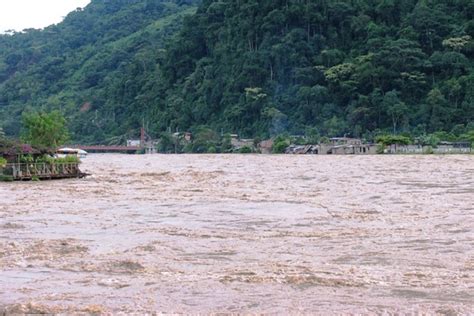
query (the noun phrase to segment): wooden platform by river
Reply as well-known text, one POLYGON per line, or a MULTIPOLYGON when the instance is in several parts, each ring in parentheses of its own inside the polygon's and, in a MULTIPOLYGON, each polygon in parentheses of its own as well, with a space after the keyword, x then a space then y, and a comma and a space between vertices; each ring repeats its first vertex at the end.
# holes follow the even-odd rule
POLYGON ((62 179, 71 178, 82 178, 87 175, 79 170, 79 163, 9 163, 4 167, 2 172, 4 176, 8 177, 12 180, 17 181, 40 180, 62 179))

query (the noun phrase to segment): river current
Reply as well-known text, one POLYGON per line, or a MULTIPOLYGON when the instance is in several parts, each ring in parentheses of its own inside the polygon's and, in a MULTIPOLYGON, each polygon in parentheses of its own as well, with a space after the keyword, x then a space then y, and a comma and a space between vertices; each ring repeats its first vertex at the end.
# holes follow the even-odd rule
POLYGON ((271 155, 107 155, 88 156, 80 169, 93 175, 85 179, 18 183, 0 183, 0 312, 91 313, 239 313, 294 314, 361 313, 365 314, 408 313, 470 314, 474 312, 474 156, 303 156, 271 155))

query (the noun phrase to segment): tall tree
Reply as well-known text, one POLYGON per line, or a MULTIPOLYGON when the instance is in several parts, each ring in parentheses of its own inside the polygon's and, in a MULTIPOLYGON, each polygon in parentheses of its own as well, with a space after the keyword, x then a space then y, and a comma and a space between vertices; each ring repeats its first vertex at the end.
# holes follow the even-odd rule
POLYGON ((62 145, 68 140, 69 136, 66 126, 66 121, 63 115, 58 111, 53 111, 48 113, 42 112, 23 113, 23 124, 22 141, 41 148, 57 148, 62 145))

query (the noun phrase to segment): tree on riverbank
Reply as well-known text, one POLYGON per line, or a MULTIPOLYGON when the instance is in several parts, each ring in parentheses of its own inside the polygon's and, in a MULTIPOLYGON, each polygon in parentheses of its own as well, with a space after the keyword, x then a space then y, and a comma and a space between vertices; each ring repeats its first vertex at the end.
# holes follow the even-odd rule
POLYGON ((69 138, 69 134, 66 125, 66 120, 62 114, 58 111, 53 111, 48 113, 42 112, 23 113, 23 122, 22 141, 38 147, 47 148, 56 148, 64 144, 69 138))

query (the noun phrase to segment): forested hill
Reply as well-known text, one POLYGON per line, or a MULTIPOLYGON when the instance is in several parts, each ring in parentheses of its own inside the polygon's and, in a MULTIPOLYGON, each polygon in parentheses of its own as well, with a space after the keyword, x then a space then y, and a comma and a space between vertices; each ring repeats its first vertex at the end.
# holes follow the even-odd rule
POLYGON ((187 22, 168 52, 164 73, 169 88, 167 106, 163 111, 172 123, 184 128, 201 124, 250 136, 288 131, 299 135, 315 127, 320 134, 330 136, 348 134, 355 136, 370 134, 378 130, 421 133, 441 130, 458 132, 474 120, 474 2, 470 0, 365 0, 358 1, 300 0, 225 0, 217 1, 205 0, 192 20, 187 22))
POLYGON ((113 142, 145 122, 150 132, 156 135, 165 130, 196 130, 204 126, 220 131, 238 133, 243 136, 267 137, 278 133, 364 136, 369 138, 379 132, 420 134, 443 130, 460 134, 474 128, 474 2, 470 0, 258 0, 203 0, 195 13, 196 1, 94 0, 89 6, 68 16, 63 23, 40 31, 31 30, 26 33, 0 37, 0 123, 8 134, 18 134, 18 117, 25 107, 59 108, 67 114, 75 139, 87 142, 113 142))
POLYGON ((28 29, 23 32, 0 36, 0 126, 8 135, 18 135, 20 126, 22 111, 26 109, 42 109, 46 110, 59 109, 67 116, 74 140, 87 142, 103 142, 113 136, 121 135, 140 126, 144 116, 143 112, 154 105, 155 99, 152 89, 147 88, 157 82, 159 60, 163 57, 164 48, 170 37, 180 30, 183 18, 195 12, 199 0, 92 0, 88 6, 70 13, 62 23, 48 27, 43 30, 28 29))

